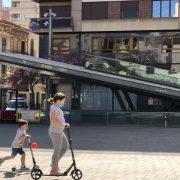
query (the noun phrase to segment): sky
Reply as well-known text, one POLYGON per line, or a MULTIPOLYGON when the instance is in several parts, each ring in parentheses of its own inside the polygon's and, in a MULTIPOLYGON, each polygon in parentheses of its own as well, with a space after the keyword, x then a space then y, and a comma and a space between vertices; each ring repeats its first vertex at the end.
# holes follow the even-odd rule
POLYGON ((12 0, 3 0, 3 3, 4 7, 10 7, 11 1, 12 0))

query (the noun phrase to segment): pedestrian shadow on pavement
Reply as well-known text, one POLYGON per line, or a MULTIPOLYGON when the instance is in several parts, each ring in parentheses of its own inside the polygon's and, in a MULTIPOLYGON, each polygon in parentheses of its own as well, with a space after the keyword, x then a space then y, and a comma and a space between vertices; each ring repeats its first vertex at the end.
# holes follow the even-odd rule
POLYGON ((8 171, 0 171, 0 173, 4 173, 4 178, 9 178, 7 179, 12 178, 19 176, 26 175, 30 173, 16 173, 8 171))

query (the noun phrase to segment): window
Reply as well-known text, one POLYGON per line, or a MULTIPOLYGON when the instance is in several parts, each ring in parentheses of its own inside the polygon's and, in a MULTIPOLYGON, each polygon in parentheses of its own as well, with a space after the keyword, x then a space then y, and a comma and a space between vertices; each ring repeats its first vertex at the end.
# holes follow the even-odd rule
POLYGON ((155 18, 165 18, 174 17, 178 17, 178 10, 179 4, 178 0, 153 0, 152 9, 152 17, 155 18))
POLYGON ((98 53, 127 53, 131 50, 138 49, 138 39, 133 37, 127 37, 125 38, 93 38, 93 52, 98 53))
POLYGON ((13 19, 20 19, 20 14, 12 14, 11 17, 13 19))
POLYGON ((138 18, 139 16, 139 2, 137 1, 126 1, 125 3, 125 1, 121 3, 121 6, 122 18, 138 18))
POLYGON ((171 14, 171 17, 178 17, 178 14, 179 4, 178 0, 172 0, 171 3, 171 12, 170 10, 171 14))
POLYGON ((85 20, 92 20, 103 19, 107 19, 108 17, 108 3, 106 2, 94 2, 92 3, 83 3, 82 8, 82 19, 85 20))
POLYGON ((7 39, 6 38, 2 38, 2 50, 4 53, 7 49, 7 39))
MULTIPOLYGON (((52 6, 52 12, 55 13, 56 13, 56 17, 71 17, 71 6, 69 5, 65 5, 63 6, 52 6)), ((40 11, 41 17, 44 17, 44 13, 48 13, 49 11, 49 7, 47 6, 42 6, 41 8, 40 6, 40 11)))
POLYGON ((69 52, 70 48, 70 39, 66 38, 62 38, 64 39, 53 39, 53 45, 52 50, 53 48, 53 53, 55 53, 55 54, 59 51, 61 51, 65 53, 69 52))
POLYGON ((180 36, 176 36, 172 37, 164 37, 162 38, 162 42, 161 46, 162 52, 180 52, 180 36))
POLYGON ((166 0, 167 1, 162 1, 162 11, 161 9, 162 13, 161 11, 161 17, 169 17, 170 16, 169 13, 170 7, 169 9, 170 5, 170 1, 166 0))
POLYGON ((6 67, 7 66, 3 65, 1 67, 1 75, 5 75, 6 73, 6 67))
POLYGON ((12 7, 20 7, 20 2, 12 2, 12 7))
POLYGON ((102 53, 112 53, 114 48, 115 43, 115 39, 111 38, 107 38, 103 40, 102 49, 102 53))
POLYGON ((33 56, 34 56, 34 39, 31 39, 30 44, 30 55, 33 56))
POLYGON ((161 101, 159 99, 150 97, 148 99, 148 105, 153 106, 158 106, 162 105, 161 101))

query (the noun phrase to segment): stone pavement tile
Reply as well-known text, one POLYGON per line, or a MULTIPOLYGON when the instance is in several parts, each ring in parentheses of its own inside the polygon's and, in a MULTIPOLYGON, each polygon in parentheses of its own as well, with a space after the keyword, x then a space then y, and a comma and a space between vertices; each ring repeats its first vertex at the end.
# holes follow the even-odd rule
MULTIPOLYGON (((180 133, 179 129, 140 128, 128 128, 112 127, 108 128, 102 127, 75 127, 73 131, 73 142, 75 145, 75 156, 77 163, 77 167, 81 169, 84 175, 82 180, 180 180, 180 172, 179 168, 180 160, 180 133)), ((47 131, 47 127, 42 127, 38 126, 38 133, 42 134, 37 137, 37 139, 41 148, 34 151, 37 162, 40 166, 44 173, 48 173, 50 169, 50 165, 52 152, 51 145, 48 138, 45 134, 47 131)), ((20 166, 20 159, 18 156, 15 160, 9 161, 0 167, 0 180, 6 179, 9 180, 32 180, 29 174, 16 175, 11 173, 5 173, 10 170, 15 165, 20 166)), ((10 153, 7 148, 1 148, 2 147, 8 147, 9 141, 10 143, 14 134, 9 130, 8 126, 0 126, 0 137, 2 137, 2 133, 9 132, 12 136, 12 137, 8 136, 0 139, 0 157, 5 155, 9 155, 10 153)), ((61 161, 60 168, 64 171, 71 162, 71 155, 69 151, 61 161)), ((56 178, 50 177, 43 177, 42 180, 70 180, 73 178, 69 177, 56 178)), ((32 166, 32 162, 29 150, 26 148, 27 156, 27 164, 30 168, 32 166)), ((32 134, 36 134, 37 130, 34 125, 32 130, 32 134)), ((15 130, 16 128, 12 126, 15 130)))

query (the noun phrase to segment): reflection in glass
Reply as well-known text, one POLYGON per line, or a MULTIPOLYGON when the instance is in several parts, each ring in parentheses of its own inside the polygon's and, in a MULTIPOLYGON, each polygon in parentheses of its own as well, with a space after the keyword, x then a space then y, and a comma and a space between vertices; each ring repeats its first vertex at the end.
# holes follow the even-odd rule
POLYGON ((171 3, 171 17, 178 17, 178 9, 179 5, 178 0, 172 0, 171 3))
POLYGON ((160 18, 160 1, 153 1, 153 18, 160 18))
POLYGON ((169 17, 169 3, 171 2, 167 1, 162 1, 162 12, 161 17, 169 17))

